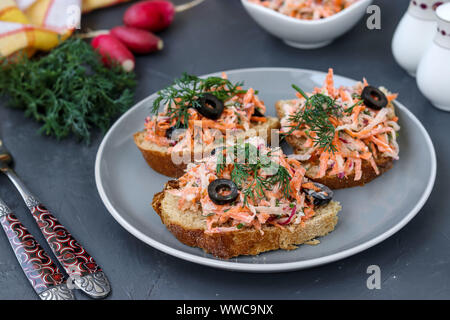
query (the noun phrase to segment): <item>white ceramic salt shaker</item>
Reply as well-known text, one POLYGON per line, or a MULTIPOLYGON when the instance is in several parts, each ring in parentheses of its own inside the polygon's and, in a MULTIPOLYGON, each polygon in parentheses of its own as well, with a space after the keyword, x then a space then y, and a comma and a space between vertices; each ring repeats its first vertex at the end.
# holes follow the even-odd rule
POLYGON ((430 47, 428 48, 420 62, 417 73, 417 83, 420 90, 431 102, 436 107, 446 111, 450 111, 450 2, 438 7, 436 11, 437 27, 434 39, 430 47))
POLYGON ((420 60, 432 41, 436 28, 435 11, 438 6, 450 0, 411 0, 408 9, 396 29, 392 42, 392 51, 395 59, 400 66, 407 71, 410 75, 414 77, 420 60))

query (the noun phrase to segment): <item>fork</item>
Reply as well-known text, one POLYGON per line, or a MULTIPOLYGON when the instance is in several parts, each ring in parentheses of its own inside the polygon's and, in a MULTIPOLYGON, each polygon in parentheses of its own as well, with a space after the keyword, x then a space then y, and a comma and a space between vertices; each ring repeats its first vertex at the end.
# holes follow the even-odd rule
POLYGON ((35 291, 42 300, 75 300, 73 293, 68 287, 63 275, 57 266, 35 239, 21 223, 5 203, 0 198, 0 222, 21 267, 32 286, 35 291))
POLYGON ((104 298, 110 293, 111 289, 108 279, 100 267, 71 234, 28 189, 11 167, 13 160, 12 156, 5 147, 0 138, 0 170, 9 178, 21 195, 44 237, 58 260, 72 280, 76 287, 86 294, 93 298, 104 298))

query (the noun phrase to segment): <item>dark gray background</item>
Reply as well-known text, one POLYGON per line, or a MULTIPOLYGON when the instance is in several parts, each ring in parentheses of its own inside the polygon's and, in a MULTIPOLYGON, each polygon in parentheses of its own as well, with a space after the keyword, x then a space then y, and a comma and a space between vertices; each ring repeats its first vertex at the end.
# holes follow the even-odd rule
MULTIPOLYGON (((393 32, 409 2, 405 0, 379 0, 373 2, 382 8, 382 29, 373 31, 366 29, 364 21, 328 47, 310 51, 303 51, 289 47, 260 29, 248 16, 238 0, 208 0, 194 9, 177 15, 173 26, 159 35, 166 41, 163 52, 137 58, 137 73, 139 81, 136 97, 138 101, 164 86, 184 71, 200 75, 222 70, 253 67, 296 67, 326 71, 331 65, 337 74, 358 79, 365 75, 372 84, 383 85, 400 94, 399 99, 420 119, 430 134, 436 148, 438 163, 438 173, 434 190, 425 206, 413 220, 399 232, 379 245, 347 259, 320 267, 296 272, 273 274, 249 274, 217 270, 177 259, 147 246, 123 229, 110 215, 101 202, 94 182, 94 160, 102 136, 98 133, 90 147, 70 140, 58 141, 37 134, 39 125, 24 117, 22 112, 6 108, 4 100, 0 102, 1 135, 16 159, 16 170, 26 183, 60 219, 103 267, 113 286, 112 299, 255 299, 264 298, 287 299, 407 299, 450 298, 450 217, 448 210, 450 206, 449 138, 450 114, 435 109, 419 92, 415 80, 407 75, 394 61, 390 49, 393 32), (381 290, 367 290, 367 267, 373 264, 380 265, 382 280, 381 290)), ((27 282, 4 235, 0 235, 0 299, 36 299, 36 295, 27 282)), ((0 195, 38 239, 44 241, 18 194, 4 176, 0 178, 0 195)), ((128 4, 100 10, 83 16, 82 26, 93 29, 108 28, 121 24, 121 16, 128 4)))

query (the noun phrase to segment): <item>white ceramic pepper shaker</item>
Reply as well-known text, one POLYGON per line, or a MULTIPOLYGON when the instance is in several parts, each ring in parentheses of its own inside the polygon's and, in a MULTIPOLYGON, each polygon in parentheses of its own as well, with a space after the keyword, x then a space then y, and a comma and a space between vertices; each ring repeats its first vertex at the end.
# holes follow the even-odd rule
POLYGON ((430 47, 428 48, 420 62, 417 73, 417 83, 420 90, 431 102, 436 107, 446 111, 450 111, 450 2, 441 6, 436 10, 437 28, 434 39, 430 47))
POLYGON ((435 11, 437 7, 450 0, 411 0, 408 9, 396 29, 392 42, 392 51, 395 59, 399 65, 407 71, 410 75, 414 77, 420 60, 432 41, 436 28, 435 11))

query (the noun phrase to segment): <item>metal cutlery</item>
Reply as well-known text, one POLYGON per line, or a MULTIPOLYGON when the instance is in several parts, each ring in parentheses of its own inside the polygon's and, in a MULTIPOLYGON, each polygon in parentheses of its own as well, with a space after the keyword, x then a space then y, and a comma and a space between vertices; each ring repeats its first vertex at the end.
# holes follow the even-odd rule
POLYGON ((32 286, 35 291, 42 300, 75 300, 72 290, 69 289, 63 275, 57 265, 52 261, 50 257, 17 218, 4 202, 0 198, 0 222, 21 267, 32 286))
POLYGON ((27 188, 12 169, 13 158, 5 147, 0 138, 0 169, 10 180, 19 192, 49 245, 56 257, 72 280, 76 287, 89 296, 95 298, 104 298, 110 293, 111 289, 108 279, 100 267, 86 251, 70 233, 46 208, 27 188))

